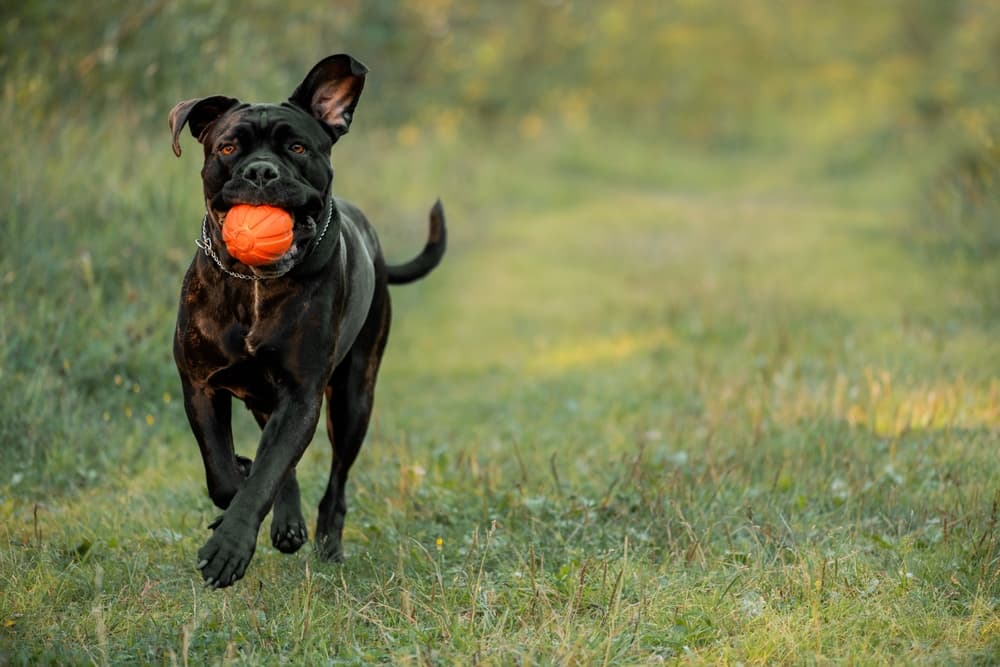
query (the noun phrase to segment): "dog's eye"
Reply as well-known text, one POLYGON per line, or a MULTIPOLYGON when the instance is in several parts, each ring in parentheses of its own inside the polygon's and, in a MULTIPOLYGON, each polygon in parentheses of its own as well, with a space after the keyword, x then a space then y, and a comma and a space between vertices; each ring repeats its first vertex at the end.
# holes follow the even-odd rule
POLYGON ((293 143, 289 146, 289 150, 297 154, 303 154, 307 151, 304 145, 300 143, 293 143))
POLYGON ((230 143, 226 143, 221 145, 217 151, 222 155, 227 156, 231 155, 236 152, 237 148, 236 148, 235 144, 230 143))

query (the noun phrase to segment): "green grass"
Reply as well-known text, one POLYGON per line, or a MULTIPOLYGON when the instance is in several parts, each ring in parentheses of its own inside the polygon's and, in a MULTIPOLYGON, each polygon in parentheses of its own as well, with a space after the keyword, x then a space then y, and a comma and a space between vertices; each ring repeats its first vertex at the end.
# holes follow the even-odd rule
MULTIPOLYGON (((0 302, 0 400, 6 464, 0 488, 0 663, 338 664, 994 663, 1000 660, 1000 476, 1000 338, 996 322, 951 263, 927 263, 907 250, 908 155, 844 174, 814 156, 779 153, 708 154, 635 138, 557 134, 541 140, 397 144, 393 135, 359 129, 335 153, 338 192, 358 202, 378 223, 390 258, 402 259, 420 247, 428 207, 439 194, 447 207, 452 241, 446 261, 431 279, 393 291, 396 318, 378 389, 376 417, 351 481, 344 565, 323 564, 308 549, 287 557, 270 548, 265 529, 246 580, 223 592, 205 591, 193 563, 213 515, 197 451, 179 403, 169 348, 176 296, 199 221, 196 145, 175 162, 164 135, 129 147, 66 130, 44 175, 3 167, 16 183, 0 268, 6 298, 0 302), (53 181, 86 195, 81 202, 44 195, 53 181), (70 156, 84 154, 112 170, 80 170, 70 156)), ((329 464, 329 448, 321 434, 298 467, 310 524, 329 464)), ((257 433, 247 415, 239 413, 238 449, 252 454, 257 433)))

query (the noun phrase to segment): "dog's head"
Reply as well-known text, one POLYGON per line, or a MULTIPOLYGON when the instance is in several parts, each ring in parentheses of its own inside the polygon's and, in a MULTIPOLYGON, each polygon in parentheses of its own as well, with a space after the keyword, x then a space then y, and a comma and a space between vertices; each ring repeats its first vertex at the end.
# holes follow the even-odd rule
POLYGON ((221 226, 228 211, 237 204, 270 205, 289 210, 294 220, 292 248, 271 268, 280 270, 284 264, 292 264, 325 224, 333 172, 330 162, 331 147, 349 128, 364 84, 367 68, 348 54, 338 54, 326 58, 316 64, 286 102, 279 104, 249 104, 227 96, 213 96, 182 101, 171 110, 169 117, 174 153, 180 157, 180 134, 186 124, 204 148, 205 158, 202 173, 206 203, 213 223, 221 226))

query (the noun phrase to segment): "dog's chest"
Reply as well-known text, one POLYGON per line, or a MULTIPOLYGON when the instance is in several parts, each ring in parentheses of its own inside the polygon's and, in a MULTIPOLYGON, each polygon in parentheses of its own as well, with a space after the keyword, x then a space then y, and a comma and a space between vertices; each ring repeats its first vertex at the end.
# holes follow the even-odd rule
POLYGON ((330 309, 318 303, 319 299, 328 300, 308 289, 281 287, 256 281, 251 284, 239 309, 241 313, 238 317, 238 336, 239 356, 257 357, 265 354, 271 356, 321 335, 322 326, 317 326, 325 318, 319 313, 330 309))
POLYGON ((214 305, 204 304, 202 308, 194 310, 196 326, 208 339, 216 338, 221 343, 222 365, 229 365, 257 357, 265 353, 270 356, 288 347, 298 336, 295 331, 301 328, 303 319, 309 319, 309 299, 298 290, 283 289, 274 285, 262 285, 259 280, 245 285, 241 284, 237 289, 218 289, 214 305), (217 337, 212 335, 212 331, 218 332, 217 337))
POLYGON ((264 343, 273 326, 267 326, 268 322, 262 318, 265 299, 259 281, 255 281, 251 288, 249 308, 249 326, 243 341, 245 351, 252 356, 256 353, 260 345, 264 343))

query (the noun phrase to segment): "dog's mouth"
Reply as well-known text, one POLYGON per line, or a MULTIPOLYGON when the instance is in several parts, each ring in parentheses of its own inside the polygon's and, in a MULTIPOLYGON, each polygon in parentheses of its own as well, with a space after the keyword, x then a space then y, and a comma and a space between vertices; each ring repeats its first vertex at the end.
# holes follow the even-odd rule
MULTIPOLYGON (((302 206, 296 207, 270 203, 233 201, 227 202, 222 206, 210 205, 210 211, 220 231, 224 229, 230 213, 236 206, 267 206, 285 211, 292 217, 292 241, 285 251, 268 261, 259 259, 252 263, 246 262, 254 272, 262 276, 285 270, 297 261, 313 239, 321 233, 327 214, 326 205, 318 209, 312 206, 302 206)), ((234 258, 240 260, 240 253, 227 245, 227 249, 234 258)))

